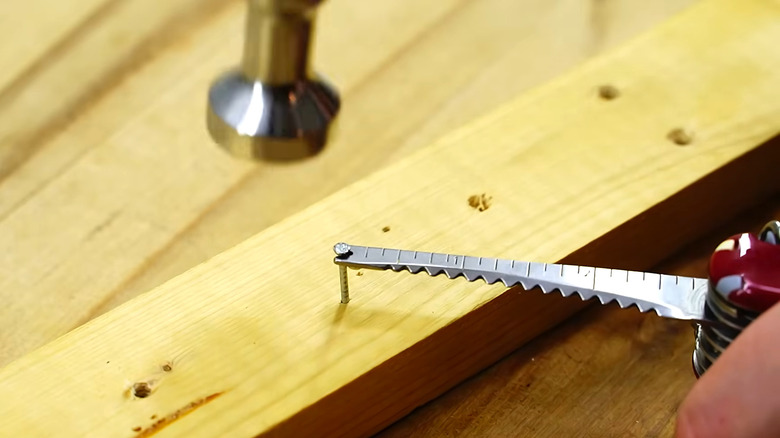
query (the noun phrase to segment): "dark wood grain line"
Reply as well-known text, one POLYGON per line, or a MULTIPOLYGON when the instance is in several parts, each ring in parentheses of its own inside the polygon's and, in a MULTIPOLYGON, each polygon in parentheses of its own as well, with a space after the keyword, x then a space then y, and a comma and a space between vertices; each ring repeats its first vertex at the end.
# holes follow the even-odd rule
MULTIPOLYGON (((120 0, 107 0, 84 19, 81 23, 77 25, 49 48, 35 61, 7 84, 4 88, 0 89, 0 111, 4 111, 13 104, 17 96, 25 89, 33 85, 40 74, 54 62, 65 57, 72 48, 77 45, 123 2, 120 0)), ((0 145, 2 149, 12 149, 13 153, 8 155, 0 164, 0 181, 36 152, 40 141, 34 141, 36 135, 32 135, 30 139, 21 139, 21 141, 9 142, 3 141, 0 145)), ((39 131, 45 131, 47 127, 43 126, 39 131)), ((60 119, 59 125, 66 121, 60 119)))
POLYGON ((399 59, 406 55, 412 50, 411 48, 418 45, 429 36, 437 34, 441 28, 453 19, 467 4, 474 0, 462 0, 449 11, 440 17, 434 22, 426 26, 422 31, 410 38, 394 52, 388 56, 372 70, 367 73, 362 79, 357 82, 348 90, 344 90, 344 94, 358 94, 362 88, 374 82, 376 77, 383 74, 390 69, 393 64, 397 63, 399 59))
MULTIPOLYGON (((172 17, 127 50, 127 55, 123 57, 122 61, 112 66, 108 66, 99 79, 89 86, 73 101, 62 103, 60 109, 34 130, 10 141, 0 142, 0 154, 5 153, 5 157, 0 163, 0 184, 16 169, 44 148, 48 141, 64 130, 138 71, 176 44, 184 40, 192 30, 214 19, 219 12, 238 0, 201 0, 191 7, 172 17)), ((15 97, 27 87, 34 86, 42 72, 55 60, 63 58, 89 34, 113 13, 122 0, 111 0, 93 13, 71 32, 63 38, 0 92, 0 110, 4 110, 13 105, 15 97)), ((78 160, 77 156, 69 165, 78 160)))
POLYGON ((604 45, 605 36, 607 32, 609 24, 609 2, 602 0, 591 0, 589 3, 590 7, 589 22, 589 44, 591 48, 590 53, 595 54, 601 51, 604 45))
POLYGON ((236 191, 241 189, 250 177, 252 173, 247 173, 226 190, 207 207, 205 208, 188 223, 179 230, 164 244, 146 256, 141 263, 139 263, 133 271, 129 272, 125 279, 114 288, 106 293, 100 301, 96 302, 84 316, 74 323, 68 331, 73 330, 112 309, 107 305, 129 285, 138 278, 143 275, 150 266, 154 266, 158 258, 177 242, 181 236, 185 235, 197 226, 203 218, 221 205, 222 201, 230 196, 236 191))

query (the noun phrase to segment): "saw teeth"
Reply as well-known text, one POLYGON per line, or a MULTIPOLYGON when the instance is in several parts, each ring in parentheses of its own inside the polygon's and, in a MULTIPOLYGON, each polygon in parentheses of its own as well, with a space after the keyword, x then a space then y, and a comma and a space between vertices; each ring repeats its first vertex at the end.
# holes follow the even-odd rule
POLYGON ((663 316, 660 309, 650 304, 643 305, 634 301, 622 299, 618 297, 608 297, 589 290, 584 291, 569 287, 552 287, 542 284, 530 284, 526 281, 519 279, 508 280, 499 275, 488 273, 467 272, 456 268, 448 268, 412 265, 389 265, 392 270, 398 272, 406 270, 414 274, 424 271, 430 276, 445 275, 450 279, 454 279, 460 276, 471 282, 481 279, 488 284, 493 284, 499 282, 503 283, 507 288, 518 286, 526 290, 530 290, 536 288, 540 289, 543 293, 547 294, 557 291, 564 297, 568 298, 577 295, 582 301, 586 301, 596 298, 601 304, 605 305, 614 301, 623 309, 634 306, 641 312, 645 313, 651 310, 655 312, 658 316, 663 316))
POLYGON ((495 283, 499 280, 498 277, 499 276, 491 275, 483 275, 482 277, 486 283, 490 284, 494 284, 495 283))
POLYGON ((456 278, 459 274, 459 272, 458 270, 452 271, 454 270, 449 270, 445 268, 444 271, 443 271, 448 278, 452 279, 456 278))
POLYGON ((564 297, 569 297, 576 292, 572 289, 566 289, 560 288, 562 289, 559 289, 561 293, 564 297))
POLYGON ((603 305, 609 304, 613 302, 617 303, 619 307, 625 309, 633 306, 637 308, 640 312, 645 313, 651 311, 655 312, 657 315, 662 316, 661 309, 649 304, 636 302, 631 300, 621 299, 617 297, 608 297, 592 292, 566 288, 557 288, 549 289, 540 285, 535 285, 531 287, 526 287, 519 281, 520 286, 527 290, 537 288, 541 289, 543 293, 548 294, 554 291, 558 291, 564 297, 571 297, 576 294, 582 301, 587 301, 595 298, 603 305))
POLYGON ((442 268, 436 268, 426 267, 425 270, 430 276, 436 276, 440 274, 443 270, 442 268))
POLYGON ((583 301, 586 301, 592 299, 594 296, 594 294, 589 292, 586 292, 576 291, 577 293, 583 301))

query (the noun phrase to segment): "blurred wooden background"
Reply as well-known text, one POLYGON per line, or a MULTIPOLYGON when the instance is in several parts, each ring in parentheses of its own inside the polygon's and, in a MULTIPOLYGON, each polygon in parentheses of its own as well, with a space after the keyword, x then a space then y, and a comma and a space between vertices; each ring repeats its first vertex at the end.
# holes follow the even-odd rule
MULTIPOLYGON (((354 181, 427 144, 539 84, 649 28, 691 4, 695 0, 496 0, 388 1, 330 0, 320 9, 314 66, 338 86, 345 104, 328 150, 316 159, 290 165, 253 164, 232 159, 212 144, 204 128, 206 90, 214 76, 238 63, 243 35, 244 5, 243 0, 72 0, 65 2, 30 0, 0 4, 0 199, 0 293, 5 304, 0 312, 0 366, 14 359, 222 251, 354 181)), ((694 381, 687 365, 692 334, 688 328, 647 315, 594 308, 423 409, 385 433, 401 437, 413 432, 426 436, 518 434, 573 435, 587 428, 593 436, 668 433, 676 404, 694 381)), ((709 242, 675 260, 675 272, 701 275, 709 242)), ((744 226, 755 228, 779 209, 780 201, 772 201, 732 225, 728 232, 744 226)))

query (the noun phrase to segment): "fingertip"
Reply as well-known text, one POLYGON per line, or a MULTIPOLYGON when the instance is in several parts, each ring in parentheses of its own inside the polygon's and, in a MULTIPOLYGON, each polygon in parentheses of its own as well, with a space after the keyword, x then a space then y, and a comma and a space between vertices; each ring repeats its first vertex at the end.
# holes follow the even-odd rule
POLYGON ((699 413, 706 409, 706 407, 699 407, 695 401, 693 391, 684 399, 678 411, 675 435, 676 438, 696 438, 703 437, 702 433, 707 431, 702 428, 706 428, 706 423, 702 424, 699 413))
POLYGON ((695 428, 691 427, 689 415, 685 409, 681 408, 680 412, 678 414, 675 431, 675 438, 698 438, 695 432, 695 428))
POLYGON ((721 356, 696 383, 679 408, 675 434, 680 438, 759 437, 780 437, 780 416, 776 415, 780 407, 780 362, 780 349, 774 347, 780 327, 780 306, 775 306, 750 325, 724 352, 721 356))
POLYGON ((716 438, 722 436, 726 429, 725 425, 721 424, 723 418, 718 411, 719 407, 710 405, 711 399, 706 386, 702 397, 701 386, 696 386, 688 395, 681 405, 678 411, 675 434, 676 438, 716 438))

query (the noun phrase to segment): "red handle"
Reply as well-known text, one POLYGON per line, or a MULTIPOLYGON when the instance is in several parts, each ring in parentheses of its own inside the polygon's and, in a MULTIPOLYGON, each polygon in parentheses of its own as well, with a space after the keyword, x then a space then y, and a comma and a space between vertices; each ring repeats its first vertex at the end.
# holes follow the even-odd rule
POLYGON ((722 296, 733 305, 750 311, 763 312, 771 307, 780 300, 780 222, 772 221, 764 227, 758 236, 747 233, 731 237, 719 245, 710 259, 709 276, 714 291, 722 296))

